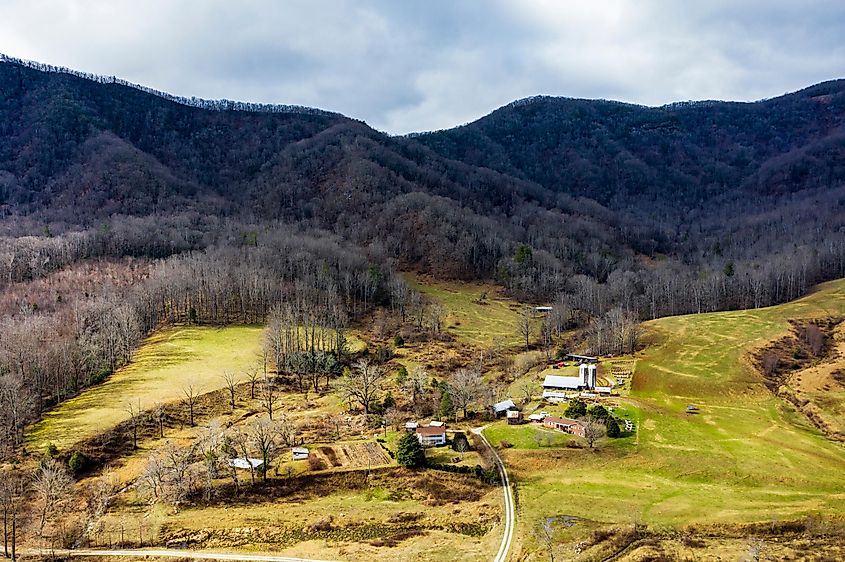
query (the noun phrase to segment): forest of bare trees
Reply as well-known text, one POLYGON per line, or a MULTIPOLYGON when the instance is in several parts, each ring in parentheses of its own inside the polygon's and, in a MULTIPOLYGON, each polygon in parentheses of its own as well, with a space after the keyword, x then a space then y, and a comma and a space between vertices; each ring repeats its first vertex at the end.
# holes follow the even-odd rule
MULTIPOLYGON (((135 284, 115 286, 103 283, 100 289, 74 294, 45 313, 27 308, 3 319, 0 341, 0 450, 8 453, 22 444, 22 433, 26 424, 38 418, 43 410, 97 382, 127 362, 142 337, 157 326, 169 323, 262 323, 269 319, 267 343, 276 367, 299 378, 299 383, 317 389, 327 384, 329 377, 340 372, 336 354, 344 349, 344 330, 350 318, 367 312, 375 306, 389 306, 399 284, 403 283, 387 267, 372 263, 368 258, 329 237, 323 239, 279 231, 254 244, 235 247, 213 247, 204 251, 182 254, 151 263, 143 280, 135 284)), ((30 278, 50 272, 30 270, 25 276, 30 278)))

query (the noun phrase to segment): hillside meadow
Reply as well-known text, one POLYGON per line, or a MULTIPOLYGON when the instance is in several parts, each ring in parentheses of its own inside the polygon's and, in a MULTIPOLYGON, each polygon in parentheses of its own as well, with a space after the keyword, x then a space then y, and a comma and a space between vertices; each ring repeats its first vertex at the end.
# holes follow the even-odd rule
POLYGON ((39 451, 51 443, 61 449, 108 430, 129 417, 126 410, 130 401, 136 404, 140 400, 142 410, 150 410, 156 402, 165 403, 177 401, 185 398, 184 389, 192 385, 199 394, 225 387, 223 376, 228 372, 234 373, 240 382, 245 380, 245 372, 260 366, 262 328, 257 326, 232 326, 223 328, 202 326, 183 326, 159 330, 148 338, 137 351, 128 365, 120 369, 101 384, 88 389, 45 414, 42 420, 33 425, 27 433, 28 447, 39 451))
POLYGON ((655 528, 679 528, 694 524, 704 525, 793 520, 810 515, 842 515, 845 511, 845 489, 842 482, 845 447, 826 438, 789 404, 775 397, 763 384, 762 378, 750 364, 749 353, 789 330, 787 319, 823 317, 845 314, 845 279, 821 285, 815 293, 789 304, 762 309, 666 318, 645 324, 648 347, 638 355, 630 400, 640 410, 636 436, 630 447, 604 447, 598 450, 506 450, 503 454, 518 483, 523 537, 531 541, 532 533, 542 521, 567 515, 608 524, 646 524, 655 528), (685 412, 690 403, 700 408, 694 415, 685 412))

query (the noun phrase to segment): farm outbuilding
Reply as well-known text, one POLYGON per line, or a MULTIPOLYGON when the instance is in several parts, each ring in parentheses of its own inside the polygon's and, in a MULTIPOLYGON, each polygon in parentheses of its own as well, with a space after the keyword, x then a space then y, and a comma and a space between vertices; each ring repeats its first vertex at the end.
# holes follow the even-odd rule
POLYGON ((309 450, 304 447, 293 447, 292 450, 293 460, 307 460, 309 457, 309 450))
POLYGON ((516 410, 508 410, 506 413, 506 417, 508 424, 513 425, 518 424, 522 422, 523 417, 521 412, 516 410))
POLYGON ((408 432, 415 432, 418 426, 418 422, 414 421, 410 421, 405 423, 405 430, 408 432))
POLYGON ((492 405, 491 409, 493 413, 496 417, 500 417, 506 415, 507 412, 512 411, 518 411, 519 409, 516 405, 510 398, 492 405))
POLYGON ((235 458, 228 461, 229 466, 239 469, 246 470, 253 470, 258 469, 264 464, 262 459, 252 458, 245 457, 247 458, 235 458))

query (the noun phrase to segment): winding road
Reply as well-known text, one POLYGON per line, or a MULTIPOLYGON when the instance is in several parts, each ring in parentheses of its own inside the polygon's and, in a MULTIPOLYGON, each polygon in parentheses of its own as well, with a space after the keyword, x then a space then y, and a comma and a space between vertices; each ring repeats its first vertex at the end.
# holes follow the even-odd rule
POLYGON ((484 427, 472 429, 473 433, 479 436, 484 444, 492 454, 495 463, 501 479, 504 497, 505 519, 505 525, 503 537, 498 551, 492 562, 505 562, 509 559, 509 555, 514 533, 515 521, 515 511, 512 487, 505 466, 496 450, 491 445, 483 434, 484 427))

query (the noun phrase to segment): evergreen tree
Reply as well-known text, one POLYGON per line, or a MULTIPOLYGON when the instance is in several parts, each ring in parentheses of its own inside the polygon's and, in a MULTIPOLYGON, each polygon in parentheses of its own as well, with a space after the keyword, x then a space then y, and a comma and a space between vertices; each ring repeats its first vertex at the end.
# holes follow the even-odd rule
POLYGON ((409 373, 404 365, 400 365, 396 372, 396 381, 399 386, 404 385, 408 379, 409 373))
POLYGON ((450 394, 448 390, 443 390, 441 397, 439 411, 441 417, 450 417, 454 415, 455 411, 454 405, 450 394))
POLYGON ((606 421, 610 415, 606 408, 602 405, 598 404, 588 408, 587 412, 592 418, 603 421, 606 421))
POLYGON ((400 439, 397 449, 396 458, 398 465, 411 468, 422 467, 426 465, 426 459, 424 451, 417 437, 414 433, 408 433, 400 439))
POLYGON ((581 399, 577 399, 570 402, 565 411, 565 416, 569 418, 576 419, 580 418, 585 416, 587 412, 587 408, 585 403, 581 399))
POLYGON ((621 436, 621 430, 618 423, 614 417, 610 416, 606 422, 606 433, 608 437, 613 438, 617 438, 621 436))

